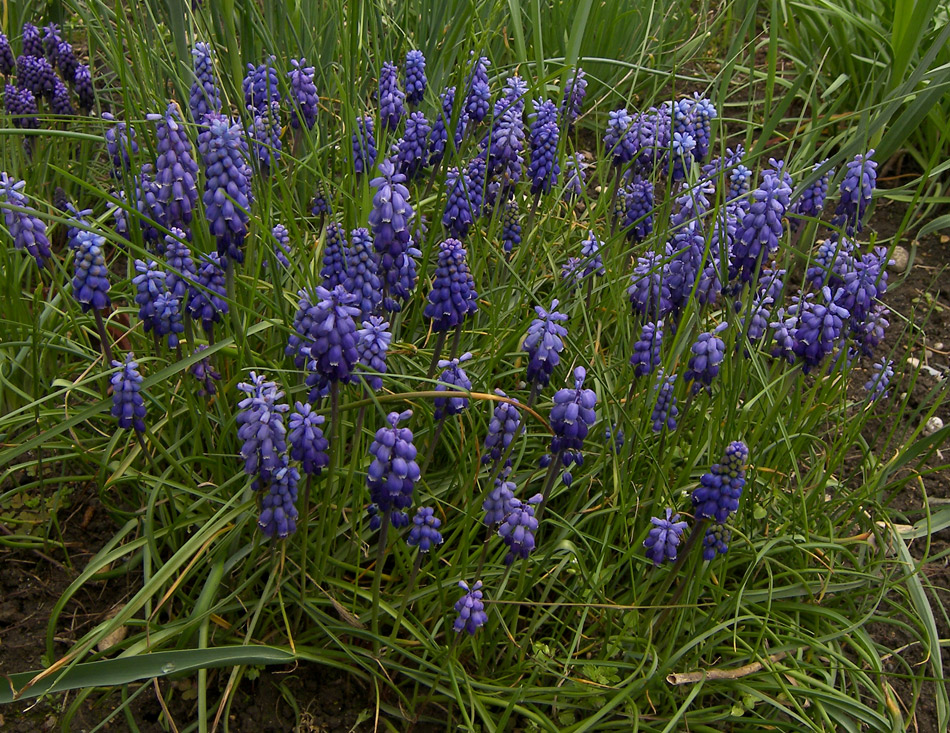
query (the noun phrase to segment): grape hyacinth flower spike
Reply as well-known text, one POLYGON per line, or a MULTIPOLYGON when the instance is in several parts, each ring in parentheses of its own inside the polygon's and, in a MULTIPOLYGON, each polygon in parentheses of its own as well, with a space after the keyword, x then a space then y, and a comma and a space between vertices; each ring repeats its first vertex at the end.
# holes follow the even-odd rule
POLYGON ((198 197, 196 181, 198 170, 198 166, 193 157, 191 144, 186 134, 177 106, 173 103, 169 105, 164 115, 148 115, 149 119, 158 119, 159 123, 156 128, 158 158, 155 167, 155 182, 158 188, 158 200, 164 210, 166 218, 165 225, 170 228, 174 226, 188 232, 198 197))
POLYGON ((713 465, 708 473, 704 474, 700 480, 700 486, 694 490, 692 497, 696 518, 701 519, 708 519, 720 524, 725 523, 731 514, 737 511, 739 503, 745 483, 745 471, 749 456, 749 450, 742 441, 734 441, 727 446, 721 463, 713 465))
POLYGON ((426 60, 422 52, 418 50, 410 50, 406 56, 404 68, 405 79, 404 84, 406 102, 410 105, 415 106, 422 102, 427 85, 427 79, 425 73, 426 60))
POLYGON ((498 529, 498 534, 509 548, 504 561, 506 565, 511 565, 517 557, 526 559, 536 547, 535 536, 539 523, 535 513, 536 509, 541 503, 543 499, 541 494, 536 494, 526 502, 522 502, 517 499, 512 499, 509 504, 509 512, 498 529))
POLYGON ((74 229, 74 239, 69 243, 74 252, 74 277, 72 283, 74 297, 81 305, 84 313, 92 309, 100 311, 112 304, 108 294, 110 289, 109 274, 104 255, 105 237, 84 229, 74 229))
MULTIPOLYGON (((495 406, 492 417, 488 426, 488 433, 483 444, 481 460, 482 464, 495 463, 494 473, 498 468, 504 454, 508 454, 513 441, 521 426, 521 413, 514 403, 498 401, 495 406)), ((503 391, 496 389, 495 394, 501 397, 507 397, 503 391)), ((510 465, 510 457, 505 463, 510 465)))
POLYGON ((555 311, 559 301, 554 299, 549 312, 540 306, 534 307, 538 317, 532 321, 521 348, 528 354, 529 361, 525 380, 532 385, 528 406, 532 406, 539 391, 549 383, 553 370, 560 362, 560 354, 564 348, 564 339, 567 335, 567 329, 560 324, 568 319, 567 315, 555 311))
POLYGON ((441 520, 434 516, 434 509, 430 507, 419 507, 414 515, 411 528, 406 541, 410 547, 418 547, 420 553, 426 553, 443 542, 443 538, 439 529, 441 525, 441 520))
POLYGON ((357 175, 372 169, 375 165, 377 153, 373 117, 363 116, 356 119, 356 130, 351 137, 354 170, 357 175))
POLYGON ((393 161, 387 158, 379 164, 380 176, 374 177, 370 183, 374 189, 373 208, 368 217, 373 237, 374 248, 380 257, 380 272, 386 296, 386 309, 391 310, 397 309, 396 300, 408 300, 412 283, 406 282, 402 271, 406 267, 413 241, 408 227, 415 214, 409 200, 409 192, 405 184, 406 176, 396 171, 393 161))
POLYGON ((666 561, 674 562, 677 558, 677 549, 681 542, 687 525, 686 521, 680 521, 680 514, 673 514, 673 509, 667 508, 665 518, 659 517, 651 518, 652 527, 643 543, 648 558, 653 562, 656 567, 660 567, 666 561))
POLYGON ((287 74, 294 105, 291 111, 290 124, 295 130, 303 126, 310 131, 313 127, 317 118, 319 99, 316 86, 314 80, 315 70, 314 66, 307 66, 305 57, 298 59, 291 59, 291 69, 287 74))
POLYGON ((207 335, 210 343, 214 342, 213 329, 215 323, 221 322, 223 316, 229 312, 229 306, 226 300, 226 292, 225 273, 217 253, 212 253, 208 255, 202 255, 199 261, 196 279, 196 285, 189 286, 188 310, 193 320, 200 320, 203 329, 207 335))
POLYGON ((290 445, 290 456, 292 460, 300 461, 303 472, 309 476, 318 476, 329 464, 329 458, 327 453, 329 443, 321 427, 325 421, 324 417, 314 412, 312 405, 297 401, 293 412, 289 414, 287 439, 290 445))
POLYGON ((347 291, 358 297, 357 306, 361 312, 357 322, 373 317, 378 311, 383 299, 382 284, 378 274, 379 266, 379 258, 375 250, 369 233, 364 227, 352 230, 350 246, 346 247, 345 256, 345 270, 341 275, 341 281, 347 291))
POLYGON ((479 580, 470 587, 465 581, 459 581, 459 586, 466 592, 456 603, 454 608, 458 615, 454 623, 453 627, 457 633, 464 631, 470 635, 474 635, 477 630, 487 622, 487 614, 484 609, 482 582, 479 580))
POLYGON ((49 241, 46 234, 46 224, 41 218, 30 212, 16 210, 4 204, 12 205, 26 209, 31 209, 28 198, 23 192, 26 185, 25 181, 13 179, 4 172, 0 172, 0 213, 3 217, 5 227, 13 241, 16 250, 25 250, 34 258, 39 268, 43 269, 52 256, 49 241))
MULTIPOLYGON (((193 364, 189 371, 199 383, 198 397, 213 397, 217 391, 216 382, 221 379, 221 374, 217 372, 212 363, 210 357, 205 357, 193 364)), ((195 354, 205 351, 208 347, 202 343, 195 350, 195 354)))
POLYGON ((220 112, 222 108, 221 94, 216 82, 214 72, 214 52, 209 44, 202 42, 196 42, 192 51, 195 80, 190 91, 189 105, 193 121, 202 125, 205 116, 211 112, 220 112))
POLYGON ((432 322, 432 328, 439 334, 428 373, 430 379, 435 370, 447 332, 452 329, 456 329, 456 342, 459 338, 461 324, 468 315, 477 311, 477 295, 474 282, 466 261, 466 251, 461 242, 455 239, 448 238, 439 245, 438 264, 423 315, 432 322))
POLYGON ((380 109, 381 126, 387 128, 391 131, 395 132, 406 112, 404 102, 406 95, 399 87, 398 80, 398 68, 390 62, 384 62, 380 73, 378 87, 378 98, 380 109))
POLYGON ((284 395, 275 382, 267 381, 265 375, 250 371, 249 382, 240 382, 237 389, 247 395, 238 404, 239 411, 236 420, 238 426, 238 437, 242 442, 241 454, 244 460, 244 473, 258 477, 260 485, 270 483, 280 469, 285 468, 286 432, 282 415, 289 410, 289 406, 280 401, 284 395))
POLYGON ((722 523, 710 524, 706 529, 703 540, 703 548, 702 552, 704 561, 710 561, 714 559, 717 554, 726 554, 731 540, 731 529, 726 525, 722 523))
POLYGON ((357 350, 359 359, 358 364, 376 373, 370 373, 358 368, 354 373, 354 377, 363 377, 371 391, 378 392, 382 387, 382 379, 380 375, 387 373, 386 357, 393 336, 389 330, 390 324, 381 316, 370 316, 362 322, 362 328, 357 331, 357 350))
POLYGON ((667 375, 660 369, 653 389, 656 394, 656 400, 651 414, 652 428, 655 433, 661 433, 666 429, 671 431, 676 429, 679 412, 677 405, 677 400, 674 394, 675 383, 677 378, 677 374, 667 375))
POLYGON ((586 75, 583 69, 577 67, 570 71, 565 87, 559 113, 560 118, 566 122, 568 127, 572 127, 580 116, 587 91, 587 84, 586 75))
POLYGON ((247 161, 247 146, 242 127, 223 115, 210 114, 205 117, 206 128, 198 135, 198 148, 205 166, 206 178, 203 197, 206 217, 216 241, 219 256, 241 264, 244 260, 243 243, 248 231, 249 211, 251 204, 251 171, 247 161))
POLYGON ((555 458, 562 456, 564 465, 568 466, 572 463, 582 464, 581 449, 589 431, 596 419, 595 407, 597 402, 596 393, 591 389, 583 387, 587 374, 583 366, 574 369, 574 388, 562 388, 554 395, 550 421, 553 434, 549 451, 551 456, 555 458))
POLYGON ((119 427, 125 429, 133 429, 139 434, 144 433, 145 429, 144 419, 146 415, 146 408, 141 391, 142 377, 138 370, 138 365, 134 358, 134 354, 130 352, 126 354, 124 362, 112 361, 112 366, 120 369, 111 378, 113 397, 112 416, 118 418, 119 427))
POLYGON ((295 506, 298 492, 297 487, 299 479, 299 473, 297 469, 289 466, 285 463, 277 470, 262 501, 258 525, 264 535, 270 537, 285 538, 296 531, 296 521, 298 517, 298 512, 295 506))
POLYGON ((313 307, 311 333, 312 342, 300 350, 309 358, 307 366, 310 372, 305 383, 311 388, 310 400, 315 401, 331 387, 335 399, 338 394, 337 385, 351 381, 351 374, 358 361, 356 325, 354 319, 361 314, 356 306, 357 296, 348 293, 342 285, 338 285, 331 291, 321 287, 314 289, 317 300, 313 307))
POLYGON ((634 368, 634 376, 637 378, 649 375, 660 366, 663 335, 663 320, 655 322, 648 322, 643 325, 639 339, 634 346, 634 352, 630 361, 634 368))
POLYGON ((687 382, 692 382, 692 391, 695 395, 702 389, 710 390, 712 382, 718 373, 725 354, 725 343, 719 335, 728 328, 728 323, 724 322, 711 331, 701 334, 691 348, 692 355, 689 360, 688 367, 684 377, 687 382))
POLYGON ((864 155, 860 154, 847 164, 847 170, 840 187, 840 200, 831 223, 837 227, 844 227, 849 236, 861 231, 866 211, 871 202, 877 178, 877 162, 873 160, 875 149, 870 149, 864 155))
MULTIPOLYGON (((367 483, 373 503, 378 511, 371 522, 371 528, 390 522, 394 513, 402 514, 411 506, 414 487, 420 476, 420 470, 416 461, 417 451, 413 443, 413 434, 409 428, 399 427, 399 423, 411 417, 412 411, 408 410, 401 413, 391 412, 387 417, 388 426, 378 430, 369 451, 373 458, 367 473, 367 483)), ((384 536, 380 537, 381 546, 385 545, 384 536)))

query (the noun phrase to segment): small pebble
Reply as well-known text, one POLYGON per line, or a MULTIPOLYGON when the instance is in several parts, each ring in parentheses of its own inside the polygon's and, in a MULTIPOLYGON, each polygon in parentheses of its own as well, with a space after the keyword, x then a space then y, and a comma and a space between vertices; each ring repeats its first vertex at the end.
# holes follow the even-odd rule
POLYGON ((901 246, 896 246, 891 254, 892 267, 897 272, 904 272, 907 268, 909 260, 909 253, 907 249, 901 246))
POLYGON ((944 422, 939 416, 934 416, 927 420, 922 432, 924 436, 930 436, 932 435, 944 427, 944 422))
POLYGON ((935 342, 937 343, 933 344, 933 348, 938 351, 941 351, 945 349, 945 346, 943 342, 935 342))

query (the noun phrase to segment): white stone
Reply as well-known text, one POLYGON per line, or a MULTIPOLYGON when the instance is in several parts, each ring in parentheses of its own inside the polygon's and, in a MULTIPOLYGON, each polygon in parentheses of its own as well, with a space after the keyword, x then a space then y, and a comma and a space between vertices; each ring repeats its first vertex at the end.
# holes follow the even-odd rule
POLYGON ((891 254, 892 268, 898 272, 904 272, 907 268, 909 260, 909 253, 907 249, 901 246, 896 246, 891 254))
POLYGON ((923 435, 928 436, 932 435, 944 427, 944 422, 939 416, 932 416, 926 423, 923 429, 923 435))

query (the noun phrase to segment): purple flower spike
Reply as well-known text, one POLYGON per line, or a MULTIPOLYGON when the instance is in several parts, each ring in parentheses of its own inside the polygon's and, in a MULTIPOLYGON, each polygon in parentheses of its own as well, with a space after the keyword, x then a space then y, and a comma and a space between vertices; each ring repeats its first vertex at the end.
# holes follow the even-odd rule
POLYGON ((894 374, 893 361, 884 358, 873 364, 873 374, 863 387, 869 394, 869 401, 885 400, 889 396, 888 387, 894 374))
POLYGON ((666 429, 671 431, 676 429, 679 412, 677 405, 677 400, 673 393, 677 376, 675 374, 667 376, 660 369, 654 388, 657 395, 655 404, 651 414, 652 427, 654 432, 659 433, 666 429))
POLYGON ((696 517, 711 519, 720 524, 725 523, 731 514, 737 511, 739 503, 745 483, 745 470, 749 456, 749 450, 742 441, 733 441, 726 449, 721 463, 712 465, 709 473, 704 474, 700 480, 700 486, 693 491, 692 498, 696 517))
POLYGON ((192 148, 178 113, 176 105, 171 104, 156 128, 158 157, 155 168, 156 172, 155 182, 158 187, 158 200, 164 210, 166 218, 165 224, 170 228, 175 226, 187 232, 198 197, 196 182, 198 166, 192 156, 192 148))
POLYGON ((560 168, 557 158, 557 151, 560 133, 556 120, 556 109, 551 101, 535 101, 534 121, 530 131, 530 142, 531 158, 528 170, 528 175, 532 182, 531 190, 533 194, 549 192, 552 187, 557 184, 560 168))
POLYGON ((342 279, 345 289, 359 298, 358 306, 360 313, 359 322, 371 317, 378 311, 382 301, 382 284, 378 274, 379 266, 379 258, 375 251, 369 232, 364 227, 352 230, 350 246, 346 248, 345 257, 346 264, 342 279))
POLYGON ((618 166, 628 163, 636 156, 639 150, 636 137, 629 134, 634 125, 634 121, 625 107, 608 113, 607 129, 603 140, 605 150, 612 159, 613 163, 618 166))
POLYGON ((15 69, 15 58, 7 36, 0 31, 0 73, 9 77, 15 69))
POLYGON ((326 438, 321 427, 326 420, 323 416, 315 413, 311 405, 297 401, 295 405, 295 410, 291 412, 288 421, 289 431, 287 437, 290 447, 290 457, 294 460, 301 461, 302 469, 305 474, 316 476, 320 474, 323 468, 329 465, 329 458, 327 452, 330 443, 326 438))
POLYGON ((39 129, 39 124, 37 102, 32 92, 27 89, 20 89, 11 84, 5 84, 4 99, 5 112, 10 115, 14 126, 20 129, 39 129))
POLYGON ((297 469, 283 465, 275 473, 267 494, 262 501, 262 510, 259 517, 258 525, 264 535, 268 537, 276 537, 282 539, 295 532, 298 513, 295 504, 298 494, 297 485, 300 477, 297 469))
POLYGON ((692 390, 695 395, 704 387, 709 390, 713 380, 717 376, 725 354, 725 343, 719 336, 729 325, 724 322, 710 332, 706 332, 701 334, 691 348, 692 357, 690 358, 684 378, 687 382, 692 382, 692 390))
POLYGON ((79 64, 76 68, 73 78, 73 80, 78 99, 80 109, 87 113, 91 111, 95 105, 95 90, 93 84, 89 66, 85 64, 79 64))
POLYGON ((529 383, 535 383, 541 387, 547 386, 553 371, 560 361, 560 353, 564 348, 564 339, 567 335, 567 329, 559 323, 567 320, 567 315, 557 312, 558 300, 553 300, 550 313, 539 306, 534 307, 538 317, 532 321, 521 348, 529 355, 526 378, 529 383))
POLYGON ((109 273, 104 258, 105 237, 87 230, 76 229, 74 240, 69 243, 74 252, 74 277, 72 283, 74 297, 81 304, 83 312, 87 312, 91 309, 102 310, 112 304, 108 294, 110 287, 108 277, 109 273))
POLYGON ((425 115, 418 111, 410 114, 406 122, 405 133, 397 145, 396 159, 400 172, 409 178, 417 176, 427 164, 428 150, 428 140, 432 129, 425 115))
POLYGON ((631 276, 632 285, 627 290, 634 312, 653 320, 659 320, 672 311, 673 307, 668 276, 665 278, 665 265, 663 256, 655 252, 647 252, 644 256, 638 257, 637 263, 631 276))
POLYGON ((354 318, 360 315, 359 309, 354 305, 357 300, 356 296, 349 294, 341 284, 331 291, 319 286, 315 291, 317 298, 313 311, 313 321, 310 333, 313 342, 301 349, 302 354, 309 357, 308 368, 311 373, 307 378, 307 385, 311 387, 311 401, 315 401, 324 387, 333 382, 348 382, 354 367, 358 360, 356 328, 354 318))
POLYGON ((238 384, 238 390, 248 395, 238 403, 239 412, 236 419, 238 427, 238 437, 242 442, 241 454, 244 459, 244 471, 249 475, 256 476, 265 484, 273 480, 277 471, 286 466, 282 455, 286 452, 286 431, 283 421, 283 415, 290 407, 280 401, 284 394, 275 382, 266 381, 265 375, 250 371, 250 382, 238 384))
MULTIPOLYGON (((337 222, 330 222, 327 226, 320 273, 323 287, 330 290, 344 283, 346 275, 346 261, 347 243, 343 229, 337 222)), ((361 237, 366 229, 354 230, 354 236, 359 232, 361 237)))
MULTIPOLYGON (((472 358, 472 354, 468 352, 455 359, 438 361, 438 367, 444 370, 440 376, 435 391, 442 392, 466 392, 471 391, 472 387, 471 381, 461 365, 472 358)), ((462 396, 445 398, 439 397, 434 399, 434 419, 438 421, 446 416, 459 414, 469 406, 469 398, 462 396)))
POLYGON ((210 114, 205 117, 206 128, 198 135, 198 148, 205 167, 206 179, 203 197, 205 212, 212 234, 216 240, 219 257, 228 257, 238 263, 243 262, 244 255, 242 247, 248 231, 249 212, 251 204, 251 171, 247 161, 247 146, 242 128, 222 115, 210 114))
POLYGON ((454 608, 458 615, 454 623, 453 627, 457 633, 465 631, 470 635, 474 635, 478 628, 484 625, 488 619, 484 607, 482 588, 482 583, 479 579, 471 588, 463 581, 459 581, 459 587, 463 589, 465 593, 460 600, 456 602, 454 608))
POLYGON ((375 373, 366 372, 358 367, 354 372, 354 377, 364 377, 371 391, 378 392, 382 387, 382 379, 380 375, 387 373, 387 353, 393 336, 389 330, 390 325, 382 316, 370 316, 362 322, 363 328, 357 331, 357 350, 359 357, 359 366, 370 369, 375 373))
POLYGON ((480 123, 486 116, 490 107, 490 100, 491 94, 487 72, 490 62, 485 56, 477 58, 474 63, 466 85, 467 92, 464 109, 465 114, 476 124, 480 123))
POLYGON ((22 45, 23 55, 39 57, 43 56, 45 52, 40 31, 36 26, 30 23, 24 23, 22 31, 22 45))
POLYGON ((703 541, 703 548, 702 552, 704 560, 709 561, 713 560, 717 554, 726 554, 731 540, 731 531, 729 527, 723 524, 714 524, 707 527, 703 541))
POLYGON ((75 114, 75 110, 72 105, 69 90, 63 82, 57 77, 54 81, 54 89, 50 101, 50 110, 54 115, 70 116, 75 114))
POLYGON ((445 182, 447 194, 446 202, 442 220, 443 225, 449 233, 461 239, 466 236, 473 223, 474 218, 469 193, 475 188, 467 171, 461 171, 456 167, 452 167, 447 172, 445 182))
POLYGON ((585 438, 596 420, 595 408, 597 401, 596 393, 591 389, 583 387, 587 371, 582 367, 577 367, 574 371, 574 389, 562 388, 554 395, 550 421, 554 435, 551 440, 550 453, 555 456, 564 451, 566 466, 568 456, 574 461, 580 463, 580 452, 585 438))
POLYGON ((870 204, 877 177, 877 162, 872 159, 875 149, 870 149, 864 154, 855 156, 854 160, 848 163, 846 173, 840 187, 841 198, 832 221, 833 226, 844 227, 849 236, 861 231, 866 210, 870 204))
POLYGON ((179 334, 183 333, 184 329, 182 321, 180 301, 171 293, 164 289, 154 300, 154 308, 155 312, 154 325, 156 336, 166 336, 169 348, 176 348, 179 344, 179 334))
POLYGON ((516 558, 526 559, 535 548, 535 534, 538 528, 538 521, 535 516, 535 508, 542 500, 542 494, 536 494, 526 502, 522 502, 517 499, 511 499, 509 503, 509 512, 499 528, 498 533, 508 547, 508 551, 504 560, 506 565, 512 564, 516 558))
POLYGON ((158 267, 158 263, 153 260, 144 261, 137 258, 134 262, 134 268, 138 274, 133 278, 132 282, 136 289, 135 301, 139 306, 139 318, 143 321, 145 333, 154 330, 161 335, 157 302, 159 298, 166 290, 166 273, 158 267))
POLYGON ((807 373, 819 365, 835 348, 840 342, 844 325, 850 317, 848 311, 838 305, 840 299, 832 294, 831 289, 826 286, 821 290, 822 302, 817 301, 810 294, 796 305, 797 326, 793 333, 794 342, 793 351, 803 362, 803 371, 807 373))
MULTIPOLYGON (((488 432, 483 445, 481 461, 484 465, 490 462, 497 462, 508 449, 521 427, 521 415, 519 410, 515 405, 508 402, 497 402, 488 427, 488 432)), ((502 397, 507 397, 503 391, 496 389, 495 394, 502 397)))
POLYGON ((511 512, 515 486, 513 482, 498 477, 495 481, 495 486, 483 502, 482 508, 485 513, 483 524, 489 528, 503 521, 511 512))
POLYGON ((195 80, 190 91, 189 105, 193 121, 200 124, 209 112, 220 112, 222 107, 221 95, 216 82, 214 72, 213 50, 209 44, 202 42, 197 42, 192 51, 195 80))
POLYGON ((564 92, 559 112, 561 118, 566 120, 569 126, 574 125, 581 113, 587 90, 586 74, 581 67, 571 70, 564 88, 564 92))
POLYGON ((643 544, 647 551, 646 555, 658 568, 666 561, 674 562, 677 558, 677 549, 681 542, 687 525, 686 521, 680 521, 680 514, 673 514, 673 509, 667 508, 665 518, 651 517, 652 528, 643 544))
POLYGON ((119 427, 125 429, 133 429, 139 433, 144 433, 146 409, 141 391, 142 377, 138 370, 138 365, 134 358, 134 354, 130 352, 126 354, 124 362, 113 361, 112 366, 121 369, 110 377, 113 393, 113 405, 111 411, 112 416, 118 418, 119 427))
MULTIPOLYGON (((834 176, 835 168, 830 168, 817 180, 806 188, 797 199, 792 202, 789 213, 797 215, 791 219, 793 227, 800 227, 804 222, 800 217, 806 217, 819 218, 822 212, 827 194, 830 179, 834 176)), ((827 159, 815 164, 812 170, 817 172, 827 161, 827 159)))
POLYGON ((369 451, 373 458, 367 473, 367 484, 370 491, 372 501, 383 514, 396 511, 401 512, 411 506, 414 487, 420 476, 420 470, 416 461, 417 451, 413 443, 413 435, 411 429, 398 427, 400 422, 409 418, 412 413, 411 409, 400 413, 392 412, 387 417, 388 426, 378 430, 369 451))
MULTIPOLYGON (((137 155, 139 150, 136 140, 135 129, 130 127, 124 122, 118 122, 106 130, 104 134, 108 153, 112 160, 113 166, 113 176, 117 179, 122 179, 124 173, 128 173, 131 168, 131 156, 137 155)), ((104 114, 103 119, 114 120, 111 114, 104 114)))
MULTIPOLYGON (((291 268, 291 263, 288 256, 291 255, 291 244, 290 235, 286 227, 282 224, 278 224, 273 227, 271 232, 274 239, 274 255, 279 265, 287 269, 291 268)), ((265 258, 264 264, 266 267, 268 262, 265 258)))
POLYGON ((0 214, 2 214, 5 227, 13 241, 15 249, 27 251, 37 262, 38 267, 43 268, 52 255, 44 221, 33 213, 15 210, 4 204, 8 204, 32 210, 27 197, 22 191, 26 184, 23 180, 14 180, 4 172, 0 172, 0 214))
POLYGON ((380 73, 378 94, 381 125, 394 132, 405 115, 405 108, 404 101, 407 95, 399 88, 398 79, 398 68, 390 62, 384 62, 380 73))
POLYGON ((229 307, 226 301, 226 287, 224 270, 221 265, 220 258, 216 252, 209 255, 202 255, 198 264, 197 282, 195 286, 189 286, 188 310, 193 320, 200 320, 203 330, 208 334, 212 333, 214 324, 221 322, 223 316, 229 312, 229 307))
POLYGON ((635 242, 641 242, 653 232, 654 190, 651 181, 637 177, 625 190, 625 213, 622 227, 627 230, 627 237, 635 242))
POLYGON ((563 198, 566 202, 571 202, 580 198, 583 194, 586 178, 584 158, 583 154, 579 153, 575 153, 574 155, 567 158, 565 168, 565 176, 566 180, 563 198))
POLYGON ((408 299, 409 291, 403 282, 402 271, 407 267, 412 243, 409 226, 414 214, 409 198, 409 192, 405 184, 405 175, 396 172, 393 162, 387 158, 379 164, 380 175, 370 182, 375 191, 373 199, 373 208, 368 218, 373 237, 373 245, 380 258, 380 272, 386 292, 390 298, 408 299))
POLYGON ((269 174, 271 168, 275 166, 280 160, 282 152, 281 129, 281 107, 277 102, 272 103, 260 108, 251 108, 253 123, 249 131, 249 136, 252 142, 252 148, 265 175, 269 174))
POLYGON ((738 228, 732 254, 732 270, 743 283, 751 281, 762 261, 777 249, 784 230, 782 219, 790 204, 791 188, 782 177, 765 171, 761 185, 753 193, 753 201, 738 228))
POLYGON ((518 206, 515 200, 509 200, 506 203, 502 213, 502 235, 503 249, 505 253, 509 253, 518 245, 522 243, 522 228, 518 217, 519 215, 518 206))
POLYGON ((434 510, 429 507, 420 507, 413 518, 412 525, 406 541, 410 547, 418 547, 420 553, 428 553, 432 548, 442 544, 443 539, 439 529, 441 525, 441 520, 434 516, 434 510))
POLYGON ((634 368, 634 373, 637 378, 649 375, 660 366, 661 358, 661 349, 663 337, 663 321, 644 323, 639 340, 635 343, 633 355, 630 360, 634 368))
POLYGON ((307 66, 305 57, 300 59, 291 59, 291 69, 287 74, 290 89, 294 104, 289 122, 294 129, 299 129, 302 121, 307 130, 312 130, 317 118, 319 99, 316 86, 314 80, 315 70, 314 66, 307 66))
POLYGON ((273 65, 276 59, 271 55, 263 64, 256 66, 248 64, 248 72, 242 83, 242 90, 244 94, 246 107, 258 109, 263 108, 272 103, 280 103, 281 97, 277 72, 273 65))
MULTIPOLYGON (((206 396, 211 397, 215 395, 217 390, 215 383, 221 379, 221 374, 216 371, 213 366, 209 357, 205 357, 191 366, 189 371, 199 383, 198 396, 202 397, 206 396)), ((202 344, 195 349, 195 354, 202 352, 208 348, 206 345, 202 344)))
POLYGON ((165 236, 165 260, 169 269, 165 281, 166 286, 173 296, 183 302, 187 298, 189 287, 188 280, 197 280, 197 271, 189 249, 186 243, 187 239, 185 232, 173 227, 170 234, 165 236))
POLYGON ((488 148, 487 170, 493 175, 500 174, 502 178, 502 185, 508 189, 520 181, 522 173, 525 132, 521 109, 523 102, 518 106, 507 106, 501 113, 497 112, 492 124, 488 148))
POLYGON ((437 331, 448 331, 461 324, 468 315, 477 311, 477 293, 466 260, 466 251, 459 240, 449 238, 441 243, 438 258, 438 264, 432 286, 424 312, 424 316, 432 321, 432 328, 437 331))
POLYGON ((48 99, 52 97, 56 78, 56 74, 50 62, 44 57, 38 57, 22 55, 16 58, 17 76, 17 85, 22 89, 28 90, 37 98, 43 97, 48 99))
POLYGON ((404 67, 405 75, 404 85, 407 103, 414 106, 422 102, 427 85, 427 79, 425 73, 426 60, 421 51, 412 50, 407 53, 404 67))
POLYGON ((358 175, 373 168, 376 161, 377 153, 373 118, 366 116, 356 119, 356 130, 351 136, 354 170, 358 175))

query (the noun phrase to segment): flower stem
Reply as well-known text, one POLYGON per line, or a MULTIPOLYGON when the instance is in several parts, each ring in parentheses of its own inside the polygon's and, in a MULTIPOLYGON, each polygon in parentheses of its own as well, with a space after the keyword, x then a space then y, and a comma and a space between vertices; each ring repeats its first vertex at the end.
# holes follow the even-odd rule
POLYGON ((379 638, 379 604, 381 580, 383 571, 384 556, 386 548, 387 535, 390 523, 390 510, 382 513, 377 550, 376 565, 372 593, 373 602, 372 615, 372 628, 374 651, 378 654, 380 645, 379 638))
POLYGON ((431 439, 428 446, 424 460, 420 468, 420 474, 424 475, 434 455, 435 450, 440 438, 447 419, 447 415, 443 414, 437 423, 431 439))
POLYGON ((436 340, 431 361, 427 373, 427 379, 432 379, 436 370, 438 362, 446 340, 447 331, 439 331, 436 340))
POLYGON ((562 463, 563 449, 552 456, 552 460, 547 474, 542 492, 542 499, 535 512, 535 517, 540 523, 540 520, 547 502, 548 497, 558 474, 562 463))
POLYGON ((111 347, 106 329, 102 317, 100 310, 94 309, 96 326, 100 341, 100 345, 105 359, 107 368, 111 366, 113 359, 111 347))
POLYGON ((404 594, 388 643, 391 648, 394 645, 398 631, 406 610, 410 603, 409 599, 414 587, 421 565, 426 553, 417 552, 413 565, 407 588, 404 594))
POLYGON ((308 473, 305 484, 301 506, 300 518, 302 523, 301 532, 301 555, 300 588, 301 605, 303 604, 306 584, 308 559, 308 537, 310 506, 310 499, 313 475, 308 473))
MULTIPOLYGON (((671 569, 659 589, 655 597, 661 599, 677 576, 691 550, 698 540, 705 534, 705 530, 708 520, 703 519, 695 523, 692 531, 671 569)), ((651 628, 659 628, 666 619, 681 596, 687 584, 684 579, 677 588, 672 598, 660 614, 651 623, 651 628)))

